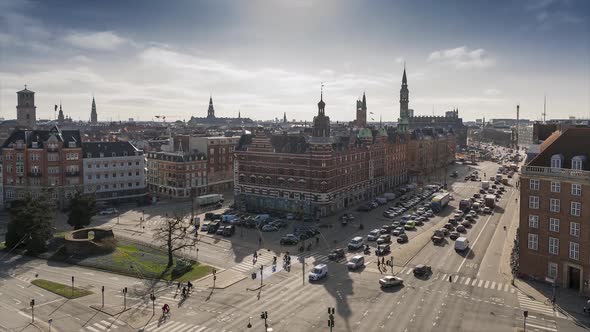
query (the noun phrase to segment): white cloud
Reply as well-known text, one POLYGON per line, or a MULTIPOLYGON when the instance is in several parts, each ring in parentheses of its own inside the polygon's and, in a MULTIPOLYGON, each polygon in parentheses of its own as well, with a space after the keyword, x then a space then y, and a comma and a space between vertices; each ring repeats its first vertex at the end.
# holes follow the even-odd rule
POLYGON ((487 55, 485 50, 481 48, 471 50, 466 46, 457 47, 457 48, 442 50, 438 50, 431 53, 427 59, 428 62, 447 64, 451 65, 458 69, 485 68, 493 66, 495 64, 495 60, 487 55))
POLYGON ((493 88, 489 88, 484 90, 484 94, 488 96, 496 96, 502 93, 501 92, 501 91, 497 89, 493 88))
POLYGON ((64 37, 64 41, 74 46, 85 49, 102 50, 113 50, 127 42, 127 39, 121 37, 111 31, 105 31, 101 32, 73 32, 64 37))
POLYGON ((395 62, 399 64, 404 62, 406 60, 402 57, 397 57, 395 60, 395 62))

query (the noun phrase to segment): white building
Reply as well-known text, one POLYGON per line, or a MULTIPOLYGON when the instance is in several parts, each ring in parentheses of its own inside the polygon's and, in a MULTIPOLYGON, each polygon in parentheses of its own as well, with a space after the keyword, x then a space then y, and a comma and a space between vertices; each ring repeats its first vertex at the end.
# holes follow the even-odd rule
POLYGON ((139 201, 146 198, 147 190, 147 185, 146 181, 147 171, 147 161, 143 151, 138 149, 129 142, 85 142, 83 145, 83 159, 84 193, 95 193, 97 201, 139 201))

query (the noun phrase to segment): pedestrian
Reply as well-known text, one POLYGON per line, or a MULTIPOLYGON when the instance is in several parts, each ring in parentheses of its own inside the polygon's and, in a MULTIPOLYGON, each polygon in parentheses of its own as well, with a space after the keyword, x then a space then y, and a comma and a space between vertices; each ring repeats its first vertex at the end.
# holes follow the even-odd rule
POLYGON ((386 258, 382 257, 381 263, 384 267, 385 265, 385 259, 386 258))
POLYGON ((177 291, 180 290, 181 284, 179 281, 177 284, 177 291))
POLYGON ((377 259, 377 265, 379 270, 382 268, 380 267, 381 265, 381 263, 379 259, 377 259))
POLYGON ((261 246, 262 240, 262 239, 260 236, 258 242, 259 242, 259 246, 261 246))
POLYGON ((452 277, 453 276, 449 275, 449 282, 452 283, 452 277))

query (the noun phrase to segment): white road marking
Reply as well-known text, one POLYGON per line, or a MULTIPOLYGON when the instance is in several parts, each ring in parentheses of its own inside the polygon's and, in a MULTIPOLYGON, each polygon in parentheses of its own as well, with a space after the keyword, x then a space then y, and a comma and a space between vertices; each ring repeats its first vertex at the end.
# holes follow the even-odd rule
POLYGON ((493 290, 495 288, 496 282, 492 282, 490 288, 491 289, 493 290))
POLYGON ((412 269, 408 269, 405 274, 408 275, 412 272, 412 269))
POLYGON ((543 330, 557 332, 558 330, 554 328, 549 327, 545 327, 537 325, 532 324, 527 322, 526 325, 528 327, 532 327, 537 329, 541 329, 543 330))
POLYGON ((490 282, 489 281, 485 281, 484 288, 487 289, 490 282))
MULTIPOLYGON (((470 249, 472 252, 478 240, 482 234, 491 218, 493 215, 494 214, 490 214, 490 215, 486 221, 472 245, 470 249)), ((457 273, 459 272, 466 261, 467 259, 467 255, 466 255, 460 265, 458 269, 457 268, 457 273)))
POLYGON ((43 294, 39 292, 34 292, 40 296, 44 297, 44 295, 43 294))
POLYGON ((477 287, 481 287, 484 281, 485 280, 479 280, 479 282, 477 286, 477 287))
POLYGON ((506 284, 504 286, 504 291, 507 292, 509 288, 509 286, 510 285, 506 284))
POLYGON ((476 282, 477 284, 477 279, 473 279, 471 286, 475 286, 476 282))
POLYGON ((466 281, 465 280, 465 285, 468 285, 470 283, 471 279, 471 278, 468 277, 466 281))
POLYGON ((496 289, 501 291, 502 289, 503 284, 502 283, 498 283, 497 287, 498 288, 496 289))
POLYGON ((442 280, 446 280, 447 278, 447 274, 445 273, 441 279, 442 280))

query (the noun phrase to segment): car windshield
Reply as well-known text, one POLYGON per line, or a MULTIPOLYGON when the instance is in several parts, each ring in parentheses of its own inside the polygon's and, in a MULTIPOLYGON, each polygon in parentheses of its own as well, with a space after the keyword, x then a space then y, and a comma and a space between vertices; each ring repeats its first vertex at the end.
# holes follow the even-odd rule
POLYGON ((357 263, 358 262, 360 258, 358 257, 353 257, 351 260, 352 263, 357 263))
POLYGON ((373 230, 373 232, 372 230, 370 234, 372 235, 376 235, 379 234, 379 230, 373 230))
POLYGON ((321 273, 321 269, 317 268, 314 268, 311 272, 314 274, 319 274, 321 273))

